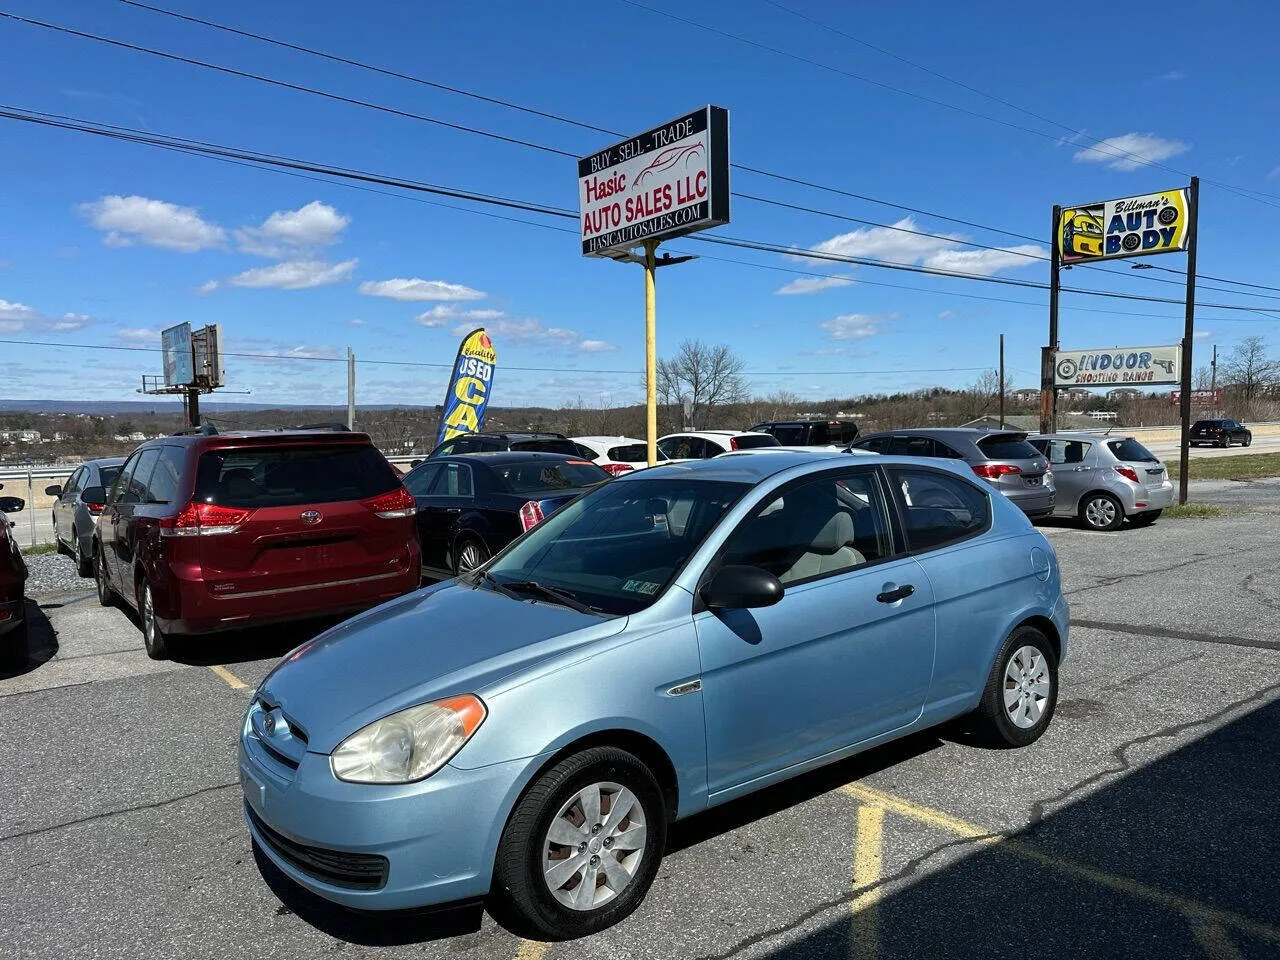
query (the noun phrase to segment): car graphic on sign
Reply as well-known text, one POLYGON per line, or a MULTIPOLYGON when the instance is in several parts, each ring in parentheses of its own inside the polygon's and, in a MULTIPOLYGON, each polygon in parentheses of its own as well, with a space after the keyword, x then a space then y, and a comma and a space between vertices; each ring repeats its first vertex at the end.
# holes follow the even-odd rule
POLYGON ((1062 253, 1069 257, 1102 256, 1104 232, 1100 218, 1086 210, 1066 210, 1063 215, 1062 236, 1062 253))

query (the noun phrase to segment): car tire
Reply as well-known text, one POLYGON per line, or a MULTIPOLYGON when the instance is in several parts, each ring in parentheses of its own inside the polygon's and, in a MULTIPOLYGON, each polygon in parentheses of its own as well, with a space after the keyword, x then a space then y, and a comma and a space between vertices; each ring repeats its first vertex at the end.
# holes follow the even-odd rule
POLYGON ((81 538, 73 530, 74 541, 74 545, 72 549, 72 553, 76 566, 78 576, 82 578, 89 578, 94 575, 93 562, 91 558, 86 559, 83 551, 81 538))
POLYGON ((989 745, 1004 748, 1027 746, 1039 738, 1048 727, 1056 708, 1058 692, 1058 662, 1054 649, 1043 632, 1033 626, 1023 625, 1013 631, 1002 646, 987 680, 979 706, 972 716, 974 732, 989 745))
POLYGON ((545 941, 567 940, 592 934, 623 920, 640 904, 658 871, 666 841, 667 811, 660 787, 651 769, 631 754, 613 747, 595 747, 564 759, 538 777, 516 805, 505 826, 497 851, 490 908, 498 920, 522 936, 545 941), (621 799, 632 802, 623 817, 610 826, 610 813, 621 799), (571 871, 561 868, 549 878, 557 863, 578 864, 571 871), (579 896, 590 883, 590 906, 579 896), (601 818, 593 825, 586 820, 595 816, 601 818), (626 843, 625 857, 617 855, 626 843))
POLYGON ((1225 449, 1229 448, 1231 444, 1230 437, 1228 436, 1222 439, 1218 444, 1219 447, 1225 449))
POLYGON ((1247 447, 1251 446, 1252 438, 1251 434, 1246 437, 1242 443, 1242 447, 1247 447))
POLYGON ((453 569, 456 576, 461 576, 474 570, 488 560, 491 556, 486 546, 478 537, 471 535, 464 535, 457 540, 453 553, 453 569))
POLYGON ((53 527, 55 539, 55 550, 58 555, 70 555, 71 552, 58 535, 57 533, 56 514, 53 518, 53 527))
POLYGON ((93 572, 97 593, 98 602, 104 607, 110 607, 116 605, 116 594, 113 588, 109 585, 103 557, 100 549, 95 551, 93 563, 93 572))
POLYGON ((1157 509, 1133 515, 1129 519, 1130 524, 1137 527, 1142 527, 1151 525, 1160 517, 1163 511, 1162 509, 1157 509))
POLYGON ((1079 509, 1079 520, 1088 529, 1102 532, 1115 530, 1122 524, 1125 518, 1123 507, 1117 499, 1109 494, 1096 492, 1082 498, 1079 509))
POLYGON ((154 609, 152 593, 149 583, 144 580, 141 585, 138 607, 139 616, 142 623, 144 647, 149 658, 156 660, 166 660, 172 656, 172 639, 161 630, 154 609))

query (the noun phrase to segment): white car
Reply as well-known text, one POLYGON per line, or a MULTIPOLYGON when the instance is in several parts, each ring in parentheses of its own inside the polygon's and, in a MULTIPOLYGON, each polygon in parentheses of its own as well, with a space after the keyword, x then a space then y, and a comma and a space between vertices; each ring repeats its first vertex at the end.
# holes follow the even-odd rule
MULTIPOLYGON (((646 441, 624 436, 581 436, 571 438, 573 442, 591 452, 593 461, 611 474, 616 475, 642 469, 648 466, 646 441)), ((668 458, 659 450, 657 454, 658 463, 666 462, 668 458)))
POLYGON ((678 461, 710 458, 727 452, 747 449, 779 446, 777 440, 767 433, 727 430, 708 430, 704 431, 689 431, 670 434, 658 439, 658 450, 670 460, 678 461))

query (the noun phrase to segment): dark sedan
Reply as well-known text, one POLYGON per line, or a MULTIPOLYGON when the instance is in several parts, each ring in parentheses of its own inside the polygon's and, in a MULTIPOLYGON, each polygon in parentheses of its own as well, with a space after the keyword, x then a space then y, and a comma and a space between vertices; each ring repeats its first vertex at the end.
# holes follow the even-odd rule
POLYGON ((1233 419, 1227 418, 1195 421, 1191 429, 1189 439, 1189 446, 1211 445, 1225 448, 1237 443, 1246 447, 1251 445, 1252 433, 1246 426, 1233 419))
POLYGON ((476 568, 521 534, 582 493, 611 477, 595 463, 561 454, 502 451, 438 457, 425 462, 407 475, 403 483, 415 497, 424 574, 454 576, 476 568))
MULTIPOLYGON (((24 589, 28 571, 10 529, 12 523, 7 516, 0 515, 0 668, 19 665, 26 657, 26 623, 24 613, 24 589)), ((24 499, 0 495, 0 510, 7 514, 21 512, 25 506, 24 499)))

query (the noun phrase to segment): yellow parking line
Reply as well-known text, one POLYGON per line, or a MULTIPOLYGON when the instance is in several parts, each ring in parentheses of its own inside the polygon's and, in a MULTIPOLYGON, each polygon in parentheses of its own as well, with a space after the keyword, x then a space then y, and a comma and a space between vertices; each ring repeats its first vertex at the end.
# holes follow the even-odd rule
POLYGON ((248 689, 248 685, 242 681, 226 668, 220 665, 212 665, 208 668, 222 679, 233 689, 239 690, 248 689))
POLYGON ((853 878, 854 890, 865 890, 853 898, 850 904, 851 918, 851 944, 850 955, 853 960, 874 960, 878 955, 878 904, 881 892, 875 885, 880 881, 882 869, 882 834, 884 807, 868 805, 858 807, 857 831, 853 878))
POLYGON ((515 954, 514 960, 543 960, 547 950, 547 944, 542 942, 522 940, 515 954))
POLYGON ((1226 930, 1221 924, 1216 923, 1196 924, 1194 930, 1195 938, 1209 960, 1242 960, 1242 955, 1231 940, 1226 930))
MULTIPOLYGON (((859 783, 842 786, 841 791, 862 803, 878 805, 893 812, 962 837, 974 839, 985 845, 998 845, 1000 849, 1027 860, 1091 882, 1100 886, 1180 912, 1197 925, 1197 939, 1201 939, 1200 926, 1215 926, 1236 931, 1268 942, 1280 944, 1280 929, 1237 914, 1177 895, 1129 878, 1115 875, 1089 865, 1048 853, 1031 843, 999 835, 935 809, 918 805, 859 783)), ((1210 955, 1226 958, 1231 954, 1210 955)))

